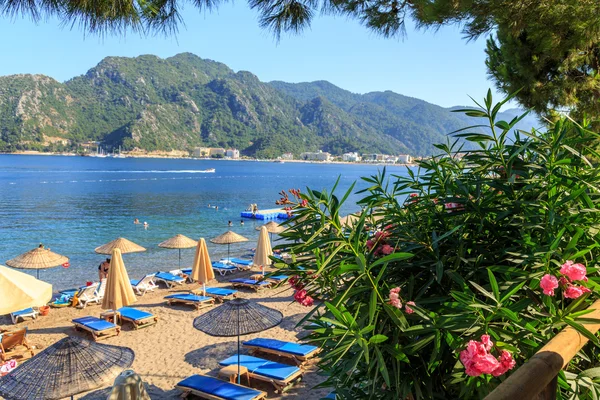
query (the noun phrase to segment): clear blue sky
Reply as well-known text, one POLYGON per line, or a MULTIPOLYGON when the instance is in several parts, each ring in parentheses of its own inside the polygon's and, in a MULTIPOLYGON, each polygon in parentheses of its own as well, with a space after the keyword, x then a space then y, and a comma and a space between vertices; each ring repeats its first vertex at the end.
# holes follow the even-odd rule
POLYGON ((183 11, 184 23, 176 37, 153 36, 144 38, 134 34, 101 38, 87 35, 77 28, 61 28, 55 19, 36 24, 27 19, 0 19, 1 52, 0 75, 23 73, 41 73, 62 81, 84 73, 106 56, 136 56, 142 54, 154 54, 165 58, 181 52, 189 52, 224 63, 235 70, 250 70, 263 81, 280 80, 291 82, 327 80, 345 89, 359 93, 387 90, 422 99, 444 106, 471 104, 468 94, 480 100, 493 83, 487 79, 485 67, 484 38, 470 43, 462 39, 459 27, 446 27, 438 31, 419 31, 409 28, 406 39, 384 39, 362 27, 358 22, 341 17, 316 17, 311 29, 297 36, 284 36, 278 44, 272 35, 258 26, 257 15, 242 2, 224 4, 216 12, 202 13, 189 5, 183 11))

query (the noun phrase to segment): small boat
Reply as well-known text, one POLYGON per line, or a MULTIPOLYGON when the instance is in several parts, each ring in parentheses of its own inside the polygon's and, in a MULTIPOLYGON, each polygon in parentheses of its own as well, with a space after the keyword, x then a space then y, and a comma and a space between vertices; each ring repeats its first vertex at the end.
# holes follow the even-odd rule
POLYGON ((216 170, 213 168, 209 168, 211 169, 206 169, 201 172, 208 173, 214 173, 216 170))

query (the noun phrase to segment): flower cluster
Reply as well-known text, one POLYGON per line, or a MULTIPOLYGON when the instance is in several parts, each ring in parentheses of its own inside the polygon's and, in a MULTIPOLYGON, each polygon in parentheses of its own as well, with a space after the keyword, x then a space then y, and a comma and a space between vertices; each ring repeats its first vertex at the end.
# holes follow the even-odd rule
MULTIPOLYGON (((389 299, 389 304, 401 310, 403 306, 400 296, 401 287, 396 287, 390 290, 389 299)), ((404 306, 405 311, 407 314, 411 314, 415 311, 409 306, 415 306, 416 304, 412 301, 408 301, 404 306)))
POLYGON ((493 343, 490 339, 490 335, 482 335, 480 342, 472 340, 468 342, 466 349, 460 352, 460 360, 465 367, 465 373, 470 376, 479 376, 483 374, 490 374, 496 377, 500 376, 513 368, 516 363, 511 353, 505 350, 500 351, 500 355, 498 358, 489 352, 493 348, 493 343))
POLYGON ((306 289, 305 291, 304 286, 300 281, 299 276, 292 276, 288 281, 291 286, 295 289, 294 298, 297 302, 303 305, 308 307, 314 305, 314 299, 308 295, 306 289))
POLYGON ((561 267, 560 272, 563 276, 559 278, 551 274, 547 274, 542 277, 540 284, 544 294, 551 296, 555 296, 555 289, 561 287, 563 290, 563 297, 570 299, 576 299, 585 293, 592 292, 588 288, 582 285, 577 285, 573 284, 573 281, 581 281, 585 282, 588 280, 586 274, 586 267, 582 264, 567 260, 561 267))
POLYGON ((371 251, 375 248, 374 254, 377 258, 379 256, 392 254, 396 249, 390 245, 387 240, 391 235, 385 228, 384 230, 376 232, 372 239, 367 240, 366 245, 368 250, 371 251))

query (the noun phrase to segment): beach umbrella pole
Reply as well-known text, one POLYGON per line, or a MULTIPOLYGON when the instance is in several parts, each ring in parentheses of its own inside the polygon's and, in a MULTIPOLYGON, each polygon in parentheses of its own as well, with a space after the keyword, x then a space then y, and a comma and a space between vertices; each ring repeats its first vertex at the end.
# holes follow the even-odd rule
POLYGON ((237 310, 237 348, 238 366, 237 383, 241 385, 240 366, 240 308, 238 305, 237 310))
POLYGON ((179 268, 181 268, 181 249, 179 249, 179 268))
POLYGON ((228 242, 228 256, 227 263, 231 263, 230 260, 230 245, 228 242))

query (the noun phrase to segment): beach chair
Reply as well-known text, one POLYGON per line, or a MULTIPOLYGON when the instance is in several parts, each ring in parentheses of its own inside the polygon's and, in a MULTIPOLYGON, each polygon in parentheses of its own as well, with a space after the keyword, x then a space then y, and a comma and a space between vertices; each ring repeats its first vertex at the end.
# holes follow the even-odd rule
POLYGON ((107 278, 103 278, 105 279, 102 279, 96 291, 96 294, 99 300, 102 301, 105 292, 107 280, 107 278))
POLYGON ((266 277, 266 280, 276 284, 278 284, 285 280, 289 278, 289 276, 285 275, 278 275, 274 276, 270 276, 266 277))
MULTIPOLYGON (((294 382, 301 379, 303 375, 303 371, 298 367, 275 362, 248 355, 240 355, 240 365, 246 367, 251 378, 270 383, 274 386, 276 391, 283 392, 289 388, 294 382)), ((218 363, 222 366, 237 365, 238 361, 238 356, 234 355, 218 363)))
POLYGON ((96 317, 90 316, 79 318, 72 320, 76 330, 83 330, 89 332, 92 336, 94 341, 113 336, 118 336, 120 333, 120 327, 115 324, 96 317))
POLYGON ((217 262, 213 262, 212 264, 212 268, 216 271, 222 276, 226 275, 228 272, 232 273, 238 270, 237 266, 230 265, 223 263, 217 262))
POLYGON ((125 322, 131 322, 135 330, 151 326, 157 323, 158 317, 148 312, 140 310, 130 307, 123 307, 117 310, 120 319, 125 322))
POLYGON ((138 295, 143 296, 145 293, 153 291, 158 287, 154 281, 155 274, 147 274, 141 280, 130 279, 131 286, 138 295))
POLYGON ((253 260, 248 259, 236 258, 231 258, 230 257, 229 262, 235 264, 236 267, 240 270, 244 271, 249 270, 252 268, 253 264, 253 260))
POLYGON ((164 283, 167 288, 171 288, 177 285, 181 285, 185 282, 185 278, 172 274, 168 272, 159 272, 155 274, 153 279, 156 284, 160 282, 164 283))
POLYGON ((78 292, 77 297, 76 295, 77 301, 77 307, 82 309, 86 307, 90 303, 94 303, 99 304, 101 300, 98 296, 97 290, 99 285, 98 283, 94 283, 93 285, 87 286, 78 292))
POLYGON ((315 356, 320 350, 317 346, 308 345, 289 342, 266 338, 256 338, 251 340, 243 342, 243 346, 250 348, 252 352, 259 352, 273 354, 281 357, 292 358, 299 366, 305 362, 310 358, 315 356))
POLYGON ((36 319, 39 314, 39 313, 36 309, 32 308, 28 308, 14 312, 10 314, 11 318, 13 324, 16 324, 21 318, 24 322, 25 318, 31 317, 32 319, 36 319))
POLYGON ((257 291, 263 289, 270 288, 271 282, 266 281, 262 280, 257 280, 242 278, 238 278, 228 281, 235 287, 239 286, 253 289, 257 291))
POLYGON ((333 392, 331 392, 326 396, 323 398, 326 400, 336 400, 336 394, 334 390, 333 392))
POLYGON ((198 310, 202 308, 209 307, 214 305, 215 299, 207 296, 201 296, 193 294, 174 294, 165 297, 165 298, 170 306, 174 303, 181 303, 189 305, 193 305, 198 310))
MULTIPOLYGON (((206 296, 212 297, 221 302, 235 298, 238 292, 237 290, 228 289, 224 288, 206 288, 206 296)), ((203 295, 204 291, 200 288, 193 291, 193 294, 203 295)))
POLYGON ((223 381, 222 380, 204 375, 193 375, 176 384, 176 388, 184 392, 183 397, 187 397, 190 393, 200 398, 212 400, 260 400, 266 398, 267 393, 261 391, 236 384, 223 381))
POLYGON ((15 331, 2 333, 0 341, 0 360, 5 362, 15 358, 26 358, 33 357, 34 353, 33 349, 29 344, 26 337, 27 335, 27 329, 26 328, 15 331))

